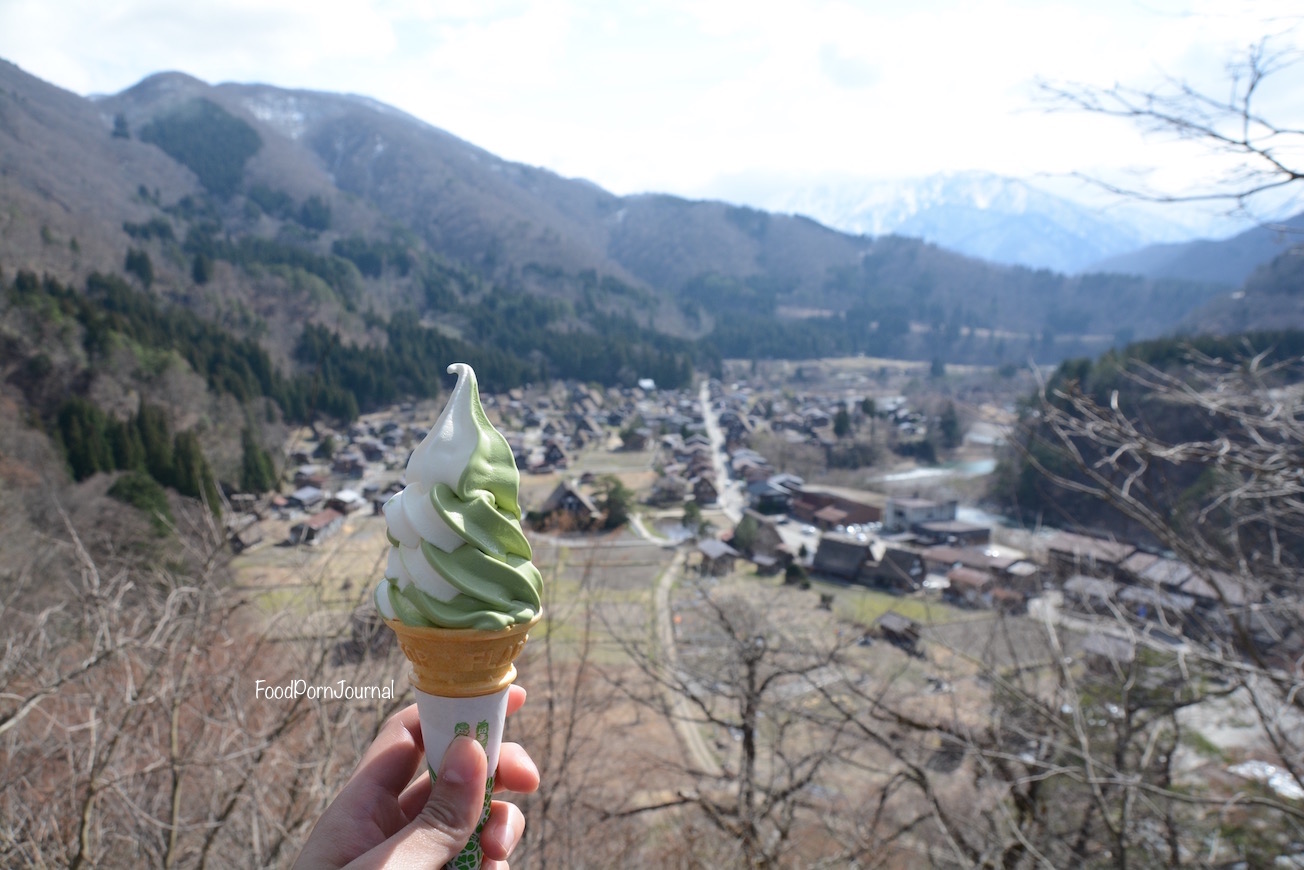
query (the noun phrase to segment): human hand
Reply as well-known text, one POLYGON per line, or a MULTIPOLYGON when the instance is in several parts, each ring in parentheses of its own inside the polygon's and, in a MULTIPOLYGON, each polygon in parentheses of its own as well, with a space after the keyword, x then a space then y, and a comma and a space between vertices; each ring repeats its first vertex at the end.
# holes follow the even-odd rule
MULTIPOLYGON (((417 707, 414 703, 388 720, 345 786, 316 823, 294 866, 306 870, 324 868, 442 867, 459 853, 474 831, 483 809, 487 770, 483 747, 469 736, 456 738, 444 755, 433 788, 428 774, 414 777, 426 764, 417 707)), ((480 838, 486 870, 507 870, 506 860, 523 834, 525 820, 520 810, 511 803, 494 800, 480 838)), ((527 753, 518 744, 502 743, 494 789, 532 793, 539 787, 539 772, 527 753)), ((509 715, 524 705, 526 690, 513 685, 509 691, 507 710, 509 715)))

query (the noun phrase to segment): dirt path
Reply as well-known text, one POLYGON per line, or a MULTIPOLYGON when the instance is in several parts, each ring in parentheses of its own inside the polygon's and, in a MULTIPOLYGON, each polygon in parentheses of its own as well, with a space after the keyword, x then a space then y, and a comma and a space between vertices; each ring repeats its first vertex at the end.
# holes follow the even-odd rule
MULTIPOLYGON (((684 566, 686 555, 682 548, 658 579, 654 595, 657 637, 662 678, 666 683, 673 681, 678 671, 678 655, 675 642, 672 615, 669 601, 670 593, 684 566)), ((711 777, 719 777, 723 774, 720 766, 695 723, 694 711, 689 701, 683 695, 664 687, 665 699, 675 727, 687 756, 699 770, 711 777)))

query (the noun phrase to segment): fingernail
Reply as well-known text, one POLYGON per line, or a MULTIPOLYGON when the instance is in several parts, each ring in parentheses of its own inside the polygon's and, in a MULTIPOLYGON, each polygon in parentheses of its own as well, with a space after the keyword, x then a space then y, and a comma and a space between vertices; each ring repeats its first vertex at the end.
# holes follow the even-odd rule
POLYGON ((461 785, 471 781, 477 771, 477 762, 474 749, 475 743, 470 737, 460 736, 455 738, 443 756, 437 778, 450 784, 461 785))

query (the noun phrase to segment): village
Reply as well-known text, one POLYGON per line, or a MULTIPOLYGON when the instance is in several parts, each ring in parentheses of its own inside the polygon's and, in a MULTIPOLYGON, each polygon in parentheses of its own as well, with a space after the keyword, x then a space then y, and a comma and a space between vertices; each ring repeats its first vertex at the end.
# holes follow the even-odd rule
MULTIPOLYGON (((834 451, 850 429, 888 428, 894 438, 920 438, 940 422, 914 405, 879 376, 835 389, 795 391, 710 381, 695 391, 660 390, 650 380, 621 390, 569 383, 482 397, 487 412, 509 439, 522 475, 521 500, 528 526, 539 533, 577 537, 608 532, 628 516, 628 531, 660 545, 687 547, 690 571, 719 578, 743 571, 809 587, 812 580, 831 590, 868 589, 908 602, 936 602, 966 611, 989 611, 1056 622, 1083 632, 1086 653, 1129 662, 1138 643, 1172 650, 1226 633, 1230 608, 1249 613, 1255 647, 1269 656, 1294 656, 1300 640, 1286 635, 1261 606, 1265 590, 1195 568, 1131 542, 1064 531, 1026 532, 966 504, 944 483, 920 498, 917 487, 890 481, 913 480, 911 473, 881 474, 879 489, 809 482, 756 449, 763 443, 834 451), (1118 628, 1118 614, 1128 613, 1145 628, 1140 634, 1118 628), (620 493, 631 503, 612 504, 612 483, 620 493)), ((320 429, 287 449, 289 492, 260 500, 236 494, 228 538, 237 554, 264 547, 316 548, 355 521, 379 540, 384 502, 402 487, 406 456, 428 430, 439 407, 410 404, 364 417, 340 431, 320 429)), ((913 653, 925 627, 909 615, 919 608, 891 607, 863 628, 913 653)), ((1001 430, 976 416, 969 423, 981 454, 993 458, 1001 430)), ((926 481, 933 469, 919 467, 926 481)))
MULTIPOLYGON (((983 510, 984 474, 996 462, 1006 424, 1000 393, 961 373, 950 386, 963 411, 962 437, 928 464, 909 445, 938 433, 948 401, 938 401, 917 368, 890 372, 862 363, 861 368, 827 365, 822 376, 808 367, 766 384, 745 369, 734 379, 700 381, 694 390, 665 390, 648 381, 620 389, 561 383, 481 396, 487 413, 511 444, 521 475, 520 499, 535 561, 544 576, 544 618, 519 666, 532 694, 550 697, 596 662, 604 685, 620 685, 622 695, 599 702, 616 726, 602 732, 614 758, 641 758, 648 786, 610 794, 619 812, 640 815, 674 785, 682 767, 728 779, 740 736, 727 714, 712 722, 702 711, 726 709, 737 692, 726 680, 729 640, 710 601, 728 601, 762 617, 763 648, 802 660, 836 648, 839 664, 779 686, 773 705, 832 690, 867 717, 871 695, 917 724, 939 729, 985 727, 1008 679, 1028 680, 1025 702, 1073 712, 1055 688, 1063 673, 1082 686, 1085 722, 1104 723, 1118 712, 1102 689, 1133 673, 1147 685, 1179 687, 1227 631, 1231 613, 1248 614, 1257 653, 1270 662, 1299 654, 1299 639, 1281 629, 1262 591, 1129 542, 1075 531, 1024 528, 983 510), (820 468, 812 460, 873 438, 877 461, 867 468, 820 468), (638 709, 668 710, 664 718, 643 716, 638 709)), ((256 499, 233 498, 243 511, 229 522, 237 584, 266 612, 274 639, 297 646, 326 644, 332 667, 371 668, 390 677, 403 672, 370 599, 388 550, 383 505, 402 486, 406 460, 443 408, 437 401, 409 404, 365 416, 347 428, 302 430, 288 448, 285 492, 256 499)), ((1270 789, 1278 773, 1243 691, 1202 682, 1215 696, 1180 712, 1184 741, 1173 757, 1174 776, 1197 789, 1214 782, 1233 790, 1250 777, 1270 789)), ((905 742, 891 752, 921 752, 954 789, 977 769, 943 744, 905 742)), ((826 780, 827 801, 855 794, 865 783, 848 770, 826 780)), ((888 769, 893 762, 883 747, 857 747, 862 762, 888 769)), ((822 738, 812 732, 787 748, 806 751, 822 738)))

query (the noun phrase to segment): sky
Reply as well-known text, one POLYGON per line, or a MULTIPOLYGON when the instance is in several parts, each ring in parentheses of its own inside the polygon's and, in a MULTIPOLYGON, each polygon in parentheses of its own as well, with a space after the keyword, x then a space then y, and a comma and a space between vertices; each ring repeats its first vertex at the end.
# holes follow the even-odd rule
MULTIPOLYGON (((1075 112, 1051 112, 1037 82, 1155 87, 1169 77, 1221 95, 1228 91, 1228 63, 1267 34, 1278 52, 1304 49, 1299 0, 1095 0, 1088 2, 917 0, 898 2, 723 0, 195 0, 0 0, 0 56, 45 80, 83 95, 121 91, 153 72, 178 70, 212 83, 234 81, 362 94, 390 104, 501 156, 595 182, 618 194, 656 191, 698 197, 831 177, 891 179, 970 169, 1054 181, 1073 171, 1106 178, 1140 177, 1167 192, 1184 193, 1225 166, 1196 144, 1143 133, 1125 121, 1075 112)), ((1304 127, 1304 63, 1278 73, 1261 94, 1266 112, 1304 127)))

